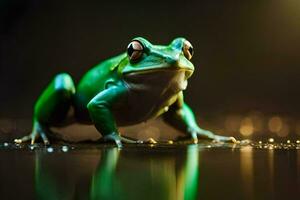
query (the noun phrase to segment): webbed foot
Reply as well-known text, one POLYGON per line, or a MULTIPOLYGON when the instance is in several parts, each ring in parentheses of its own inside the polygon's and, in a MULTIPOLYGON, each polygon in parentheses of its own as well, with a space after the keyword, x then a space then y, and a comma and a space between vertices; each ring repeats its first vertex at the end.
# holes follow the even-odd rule
POLYGON ((139 140, 136 140, 122 136, 119 134, 114 132, 114 133, 107 135, 104 136, 103 139, 105 142, 110 141, 114 142, 117 146, 117 147, 121 148, 123 146, 122 143, 137 144, 139 144, 143 142, 139 140))
POLYGON ((51 131, 46 128, 42 127, 38 122, 35 122, 33 128, 32 132, 30 134, 18 139, 15 139, 14 142, 19 144, 24 143, 30 141, 31 141, 31 144, 34 144, 39 137, 41 137, 45 145, 49 145, 50 143, 48 138, 46 134, 50 132, 51 131))
POLYGON ((191 137, 192 138, 194 143, 198 143, 198 140, 201 139, 207 139, 212 140, 216 142, 222 142, 232 143, 236 143, 240 142, 233 137, 231 136, 222 136, 215 134, 210 131, 198 128, 196 129, 192 129, 192 128, 187 131, 190 133, 191 137))
POLYGON ((225 136, 215 135, 213 141, 220 142, 236 143, 240 142, 234 138, 235 137, 229 136, 225 136))

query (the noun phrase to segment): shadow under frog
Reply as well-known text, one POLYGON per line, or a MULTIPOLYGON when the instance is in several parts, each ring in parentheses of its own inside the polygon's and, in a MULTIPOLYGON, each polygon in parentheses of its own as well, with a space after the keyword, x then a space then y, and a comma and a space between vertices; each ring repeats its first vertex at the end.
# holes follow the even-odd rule
POLYGON ((169 152, 155 152, 150 153, 138 151, 136 152, 129 152, 115 148, 107 148, 88 158, 84 155, 65 161, 69 165, 57 165, 50 161, 51 155, 40 152, 36 153, 36 166, 35 170, 36 192, 38 199, 165 199, 197 199, 199 172, 199 148, 195 145, 189 145, 186 151, 180 151, 181 156, 176 156, 169 152), (141 154, 140 159, 136 159, 137 154, 141 154))

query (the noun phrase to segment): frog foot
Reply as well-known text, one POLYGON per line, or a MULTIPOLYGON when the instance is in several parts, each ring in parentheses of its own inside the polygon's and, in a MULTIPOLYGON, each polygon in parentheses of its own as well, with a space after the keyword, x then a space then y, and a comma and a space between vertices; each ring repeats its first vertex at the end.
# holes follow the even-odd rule
POLYGON ((238 143, 240 142, 233 137, 223 136, 222 136, 215 134, 210 131, 202 129, 195 129, 197 130, 190 129, 189 131, 191 134, 192 140, 193 138, 194 143, 198 143, 198 139, 206 139, 213 140, 215 142, 221 142, 234 143, 238 143))
POLYGON ((32 132, 30 134, 18 139, 15 139, 14 142, 18 144, 24 143, 30 141, 31 141, 31 144, 34 144, 36 140, 40 137, 42 138, 43 142, 45 145, 49 145, 50 143, 46 133, 50 131, 45 128, 44 128, 37 122, 35 122, 32 132))
POLYGON ((233 137, 231 136, 225 136, 215 135, 213 141, 217 142, 221 142, 234 143, 238 143, 240 142, 233 137))
POLYGON ((109 141, 113 141, 117 146, 117 147, 121 148, 123 146, 122 143, 137 144, 143 143, 142 142, 142 141, 131 139, 120 135, 120 134, 113 132, 115 133, 108 134, 110 135, 105 135, 103 138, 103 139, 105 142, 109 141))
POLYGON ((175 141, 182 143, 182 142, 185 143, 189 144, 191 143, 196 144, 198 143, 198 139, 196 135, 195 136, 191 135, 186 135, 182 136, 178 136, 175 141))

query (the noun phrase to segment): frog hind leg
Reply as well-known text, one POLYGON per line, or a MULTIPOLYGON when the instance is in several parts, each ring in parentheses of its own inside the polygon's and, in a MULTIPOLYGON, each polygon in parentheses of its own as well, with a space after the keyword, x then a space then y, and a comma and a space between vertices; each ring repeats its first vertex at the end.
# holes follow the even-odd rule
POLYGON ((31 133, 19 139, 13 140, 17 143, 21 143, 31 141, 31 144, 34 144, 37 138, 41 137, 44 143, 45 144, 49 144, 48 136, 54 136, 51 131, 49 127, 57 125, 63 123, 67 116, 70 108, 72 106, 73 98, 75 94, 75 86, 72 79, 70 75, 66 73, 62 73, 55 76, 53 80, 47 87, 38 99, 36 103, 34 108, 33 127, 31 133))
POLYGON ((195 118, 194 114, 192 110, 184 101, 182 92, 181 91, 178 95, 177 101, 172 105, 170 107, 168 111, 163 116, 164 121, 166 122, 177 129, 182 131, 186 133, 188 136, 188 138, 192 139, 193 143, 198 143, 198 139, 207 139, 216 141, 221 142, 229 142, 236 143, 237 141, 234 137, 230 137, 217 135, 207 130, 205 130, 199 127, 195 118))

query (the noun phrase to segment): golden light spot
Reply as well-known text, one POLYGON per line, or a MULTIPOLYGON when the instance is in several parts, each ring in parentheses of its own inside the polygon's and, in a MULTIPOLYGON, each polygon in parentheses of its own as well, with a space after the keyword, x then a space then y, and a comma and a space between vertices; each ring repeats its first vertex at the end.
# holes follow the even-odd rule
POLYGON ((248 146, 244 147, 243 146, 240 150, 240 169, 241 177, 243 182, 242 186, 243 191, 248 197, 252 195, 253 193, 253 186, 254 186, 253 182, 254 178, 253 163, 253 151, 252 147, 248 146))
POLYGON ((170 108, 166 106, 165 108, 164 106, 164 110, 166 113, 169 109, 170 108))
POLYGON ((274 141, 274 139, 273 138, 269 138, 268 141, 269 143, 273 143, 274 141))
POLYGON ((268 123, 269 130, 274 133, 278 133, 282 128, 283 123, 281 118, 277 116, 275 116, 271 118, 268 123))
POLYGON ((240 127, 241 117, 237 115, 231 115, 227 117, 224 124, 226 130, 232 132, 238 131, 240 127))
POLYGON ((254 128, 254 132, 261 132, 263 130, 264 126, 264 117, 262 113, 258 111, 252 111, 249 115, 252 120, 254 128))
POLYGON ((168 140, 168 144, 173 144, 174 142, 172 140, 168 140))
POLYGON ((287 140, 287 144, 290 144, 292 142, 289 140, 287 140))
POLYGON ((152 138, 150 138, 146 141, 150 144, 156 144, 158 142, 152 138))
POLYGON ((284 137, 288 136, 290 129, 288 125, 289 124, 284 123, 283 122, 282 127, 277 133, 278 136, 280 137, 284 137))
POLYGON ((296 124, 295 131, 297 135, 300 135, 300 119, 296 124))
POLYGON ((254 130, 253 123, 251 119, 252 118, 247 117, 243 119, 240 124, 240 130, 239 128, 240 133, 244 136, 248 136, 252 135, 254 130))
POLYGON ((300 140, 296 140, 296 143, 299 144, 300 144, 300 140))

